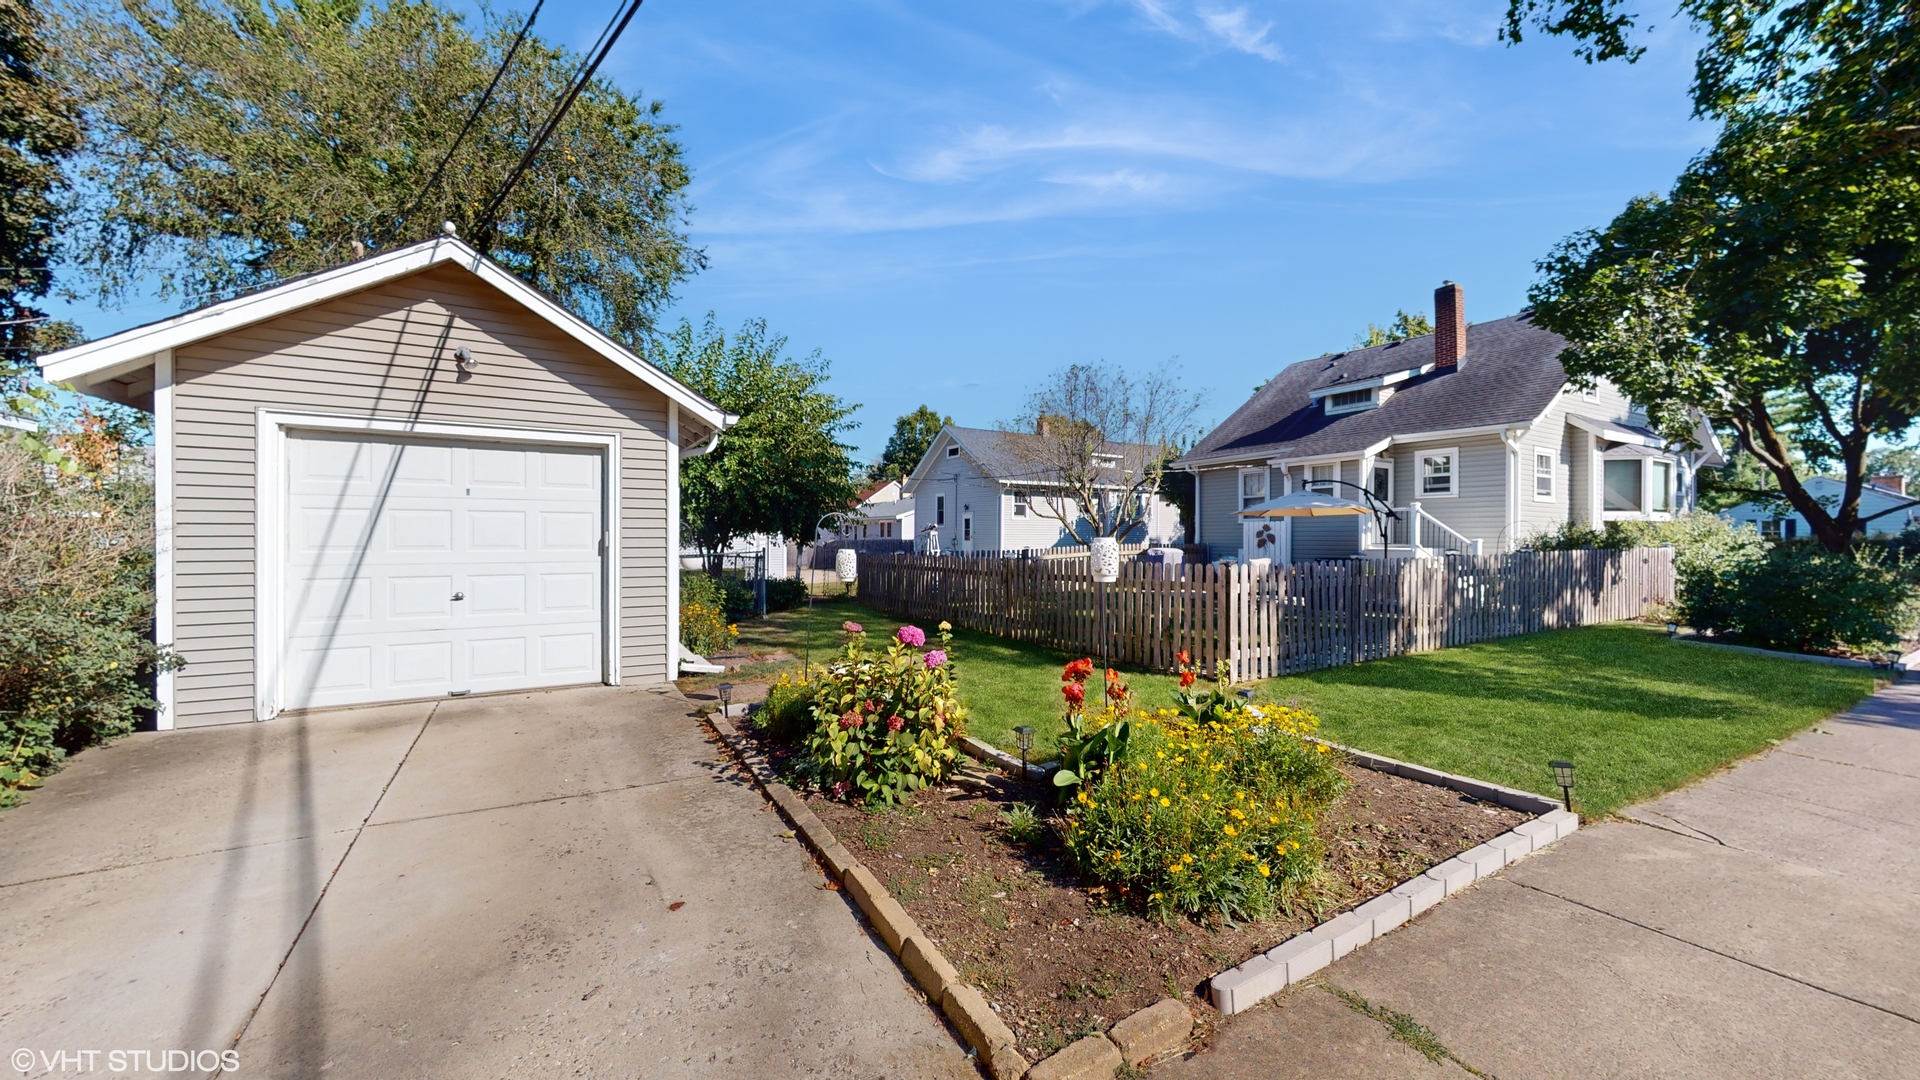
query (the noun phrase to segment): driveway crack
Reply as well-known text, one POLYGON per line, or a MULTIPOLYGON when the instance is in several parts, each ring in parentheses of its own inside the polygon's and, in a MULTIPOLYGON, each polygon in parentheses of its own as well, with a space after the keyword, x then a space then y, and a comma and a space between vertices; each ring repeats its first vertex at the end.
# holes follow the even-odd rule
MULTIPOLYGON (((436 715, 441 703, 437 701, 430 711, 359 824, 353 831, 353 835, 316 895, 312 904, 265 987, 238 1028, 229 1046, 238 1047, 286 968, 299 944, 311 925, 318 909, 371 819, 436 715)), ((227 1074, 224 1066, 213 1074, 213 1080, 227 1074)))

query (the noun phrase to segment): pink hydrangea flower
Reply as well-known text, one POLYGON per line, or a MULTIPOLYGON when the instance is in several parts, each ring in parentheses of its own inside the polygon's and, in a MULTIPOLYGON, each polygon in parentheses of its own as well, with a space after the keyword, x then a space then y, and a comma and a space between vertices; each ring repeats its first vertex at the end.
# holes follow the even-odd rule
POLYGON ((843 623, 842 630, 849 634, 860 634, 864 632, 863 626, 855 622, 849 621, 843 623))
POLYGON ((918 627, 907 625, 899 628, 895 636, 902 644, 917 648, 923 646, 926 641, 926 634, 918 627))
POLYGON ((840 717, 839 722, 842 729, 849 729, 860 724, 863 721, 857 711, 849 711, 840 717))
POLYGON ((927 668, 931 669, 940 667, 947 662, 947 654, 944 650, 934 649, 924 654, 924 661, 927 668))
POLYGON ((905 722, 903 718, 898 715, 893 715, 887 721, 887 726, 890 732, 899 732, 904 728, 905 722))

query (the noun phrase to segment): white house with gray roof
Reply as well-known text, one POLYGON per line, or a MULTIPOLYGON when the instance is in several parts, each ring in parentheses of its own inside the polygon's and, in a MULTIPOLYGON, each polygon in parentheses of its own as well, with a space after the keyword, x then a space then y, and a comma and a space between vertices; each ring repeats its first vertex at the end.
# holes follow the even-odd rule
MULTIPOLYGON (((913 522, 923 547, 931 527, 941 551, 971 553, 1032 550, 1085 543, 1091 532, 1083 527, 1078 538, 1059 520, 1084 521, 1073 499, 1063 495, 1057 482, 1034 472, 1031 462, 1036 455, 1019 453, 1015 441, 1040 438, 1030 434, 949 425, 943 428, 901 489, 913 502, 913 522)), ((1176 544, 1183 540, 1176 507, 1156 496, 1149 497, 1144 524, 1124 539, 1128 543, 1176 544)), ((1137 459, 1147 451, 1143 446, 1114 444, 1115 468, 1127 468, 1127 458, 1137 459)))
POLYGON ((1557 358, 1567 341, 1532 322, 1527 313, 1468 327, 1461 287, 1448 281, 1435 293, 1435 334, 1303 361, 1285 368, 1174 465, 1196 474, 1196 531, 1214 559, 1264 557, 1285 560, 1504 551, 1570 520, 1596 526, 1615 519, 1663 519, 1692 507, 1697 469, 1723 463, 1710 429, 1702 426, 1696 447, 1674 447, 1647 426, 1646 415, 1604 379, 1589 387, 1572 384, 1557 358), (1274 519, 1242 518, 1242 509, 1305 489, 1365 502, 1361 488, 1395 510, 1384 542, 1375 516, 1274 519))

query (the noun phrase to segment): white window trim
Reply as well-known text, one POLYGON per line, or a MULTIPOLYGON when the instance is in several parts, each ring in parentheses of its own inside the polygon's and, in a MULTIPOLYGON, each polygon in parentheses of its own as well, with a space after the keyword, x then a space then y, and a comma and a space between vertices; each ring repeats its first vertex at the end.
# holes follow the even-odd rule
POLYGON ((1375 388, 1358 388, 1327 394, 1324 399, 1326 416, 1339 415, 1374 409, 1379 406, 1379 390, 1375 388), (1345 393, 1366 393, 1366 400, 1337 406, 1334 399, 1345 393))
POLYGON ((1459 496, 1461 485, 1461 460, 1459 447, 1439 447, 1415 451, 1416 483, 1415 498, 1421 501, 1437 498, 1453 498, 1459 496), (1426 457, 1450 455, 1451 465, 1449 492, 1431 492, 1427 490, 1426 481, 1428 477, 1426 466, 1426 457))
POLYGON ((957 445, 948 445, 945 456, 948 458, 954 458, 959 456, 961 448, 957 445))
POLYGON ((1532 485, 1534 501, 1548 503, 1556 501, 1558 486, 1558 455, 1551 450, 1535 449, 1533 453, 1533 464, 1532 485), (1539 490, 1539 464, 1542 457, 1549 461, 1548 477, 1549 481, 1549 490, 1543 495, 1539 490))
POLYGON ((1341 462, 1336 460, 1310 463, 1302 465, 1302 474, 1301 486, 1303 491, 1311 491, 1321 494, 1340 496, 1341 490, 1341 462), (1329 478, 1316 479, 1313 474, 1315 469, 1331 469, 1333 475, 1329 478), (1317 489, 1315 484, 1327 484, 1330 490, 1322 492, 1317 489))
POLYGON ((1394 459, 1388 455, 1381 455, 1362 463, 1363 483, 1367 484, 1367 490, 1381 500, 1391 506, 1395 495, 1397 475, 1394 459), (1388 477, 1387 490, 1384 496, 1374 490, 1372 484, 1374 471, 1383 468, 1387 471, 1388 477))
POLYGON ((1675 507, 1675 503, 1677 471, 1676 464, 1672 459, 1648 458, 1644 471, 1643 492, 1649 505, 1648 514, 1672 515, 1675 507), (1653 509, 1651 505, 1654 501, 1656 468, 1660 464, 1666 464, 1666 483, 1660 486, 1663 490, 1666 505, 1664 509, 1653 509))
MULTIPOLYGON (((615 433, 501 428, 492 426, 413 422, 337 415, 291 413, 262 409, 257 412, 255 467, 255 584, 254 593, 255 719, 268 721, 284 709, 284 632, 282 608, 286 579, 286 442, 290 431, 303 430, 403 435, 423 439, 490 441, 528 445, 599 447, 602 453, 604 542, 603 681, 611 686, 620 684, 621 632, 620 436, 615 433)), ((668 642, 670 672, 677 654, 678 637, 668 642)), ((678 563, 677 538, 668 563, 678 563)), ((669 597, 669 608, 677 608, 677 597, 669 597)), ((667 451, 671 456, 677 448, 669 444, 667 451)))
POLYGON ((1236 511, 1245 510, 1250 504, 1246 492, 1244 477, 1252 472, 1263 476, 1263 495, 1253 501, 1255 503, 1273 499, 1271 471, 1264 467, 1237 469, 1235 473, 1236 495, 1236 511))

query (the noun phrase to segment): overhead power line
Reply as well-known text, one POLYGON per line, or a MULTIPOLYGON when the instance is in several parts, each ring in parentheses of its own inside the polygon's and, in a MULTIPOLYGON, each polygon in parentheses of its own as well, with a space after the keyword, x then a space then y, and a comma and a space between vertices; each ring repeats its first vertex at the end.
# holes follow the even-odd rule
POLYGON ((375 246, 382 247, 391 242, 406 225, 421 204, 435 188, 452 158, 477 123, 514 60, 544 5, 544 0, 537 0, 487 87, 475 105, 457 136, 437 164, 429 180, 419 190, 412 201, 397 219, 391 229, 375 246))
POLYGON ((483 254, 490 249, 495 233, 495 217, 508 196, 564 118, 574 102, 590 81, 641 5, 642 0, 629 0, 616 14, 597 42, 597 52, 590 49, 591 59, 558 102, 515 167, 477 220, 474 240, 483 254))

